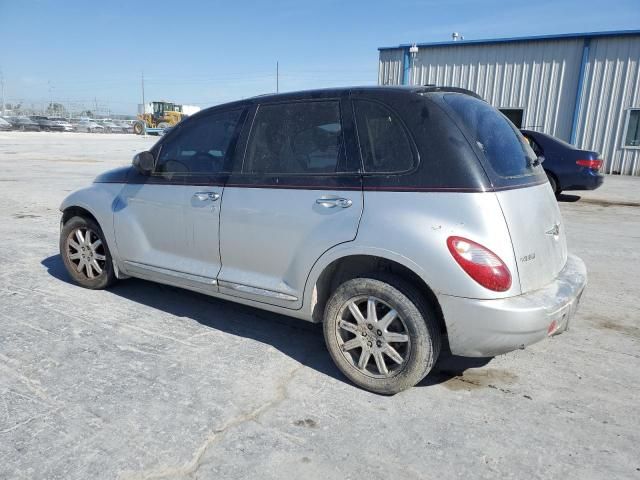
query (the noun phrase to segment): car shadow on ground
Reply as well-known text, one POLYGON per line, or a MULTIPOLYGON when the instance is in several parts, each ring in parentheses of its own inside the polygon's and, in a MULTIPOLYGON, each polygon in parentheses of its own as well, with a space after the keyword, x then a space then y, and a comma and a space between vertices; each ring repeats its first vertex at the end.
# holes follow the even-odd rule
POLYGON ((557 196, 557 201, 562 202, 571 203, 579 201, 582 198, 578 195, 576 195, 561 193, 561 194, 557 196))
MULTIPOLYGON (((334 365, 324 344, 322 326, 293 318, 186 290, 143 280, 131 278, 117 283, 109 289, 109 293, 176 316, 192 319, 204 326, 230 334, 247 338, 270 345, 279 351, 310 368, 343 382, 350 383, 334 365)), ((491 358, 468 358, 451 355, 446 349, 441 354, 437 364, 428 376, 417 385, 422 386, 430 386, 439 384, 460 376, 469 368, 478 368, 487 364, 491 358)), ((58 280, 73 284, 64 266, 61 256, 57 254, 40 261, 49 274, 58 280)))

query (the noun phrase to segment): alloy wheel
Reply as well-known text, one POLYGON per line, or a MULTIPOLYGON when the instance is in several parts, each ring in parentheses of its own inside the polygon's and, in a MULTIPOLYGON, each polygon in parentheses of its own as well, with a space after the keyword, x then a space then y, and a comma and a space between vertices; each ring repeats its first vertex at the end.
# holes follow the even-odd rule
POLYGON ((78 273, 89 279, 94 279, 100 276, 104 272, 106 261, 106 253, 104 245, 98 234, 89 228, 85 227, 80 227, 71 231, 67 239, 67 247, 66 251, 67 257, 78 273))
POLYGON ((409 358, 411 343, 406 324, 396 310, 380 299, 372 296, 363 296, 350 299, 342 306, 335 329, 335 333, 341 353, 349 362, 363 374, 376 378, 388 378, 393 376, 404 368, 409 358))

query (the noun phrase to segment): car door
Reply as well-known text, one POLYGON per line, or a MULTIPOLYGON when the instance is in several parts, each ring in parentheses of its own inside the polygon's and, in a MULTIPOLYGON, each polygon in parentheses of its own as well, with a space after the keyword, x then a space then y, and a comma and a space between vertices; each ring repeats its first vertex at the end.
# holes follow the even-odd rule
POLYGON ((349 99, 328 98, 319 100, 263 103, 257 107, 248 136, 241 170, 230 178, 225 191, 221 217, 221 256, 222 266, 218 279, 221 293, 294 309, 300 308, 307 276, 313 265, 323 253, 338 244, 355 239, 363 205, 359 160, 354 153, 355 147, 349 99))
POLYGON ((182 123, 155 149, 156 163, 153 173, 149 176, 134 175, 119 197, 114 213, 114 226, 119 256, 123 262, 126 273, 145 278, 207 291, 215 291, 216 278, 220 268, 219 239, 219 216, 224 183, 228 175, 228 161, 235 144, 236 132, 244 111, 236 109, 200 115, 182 123))

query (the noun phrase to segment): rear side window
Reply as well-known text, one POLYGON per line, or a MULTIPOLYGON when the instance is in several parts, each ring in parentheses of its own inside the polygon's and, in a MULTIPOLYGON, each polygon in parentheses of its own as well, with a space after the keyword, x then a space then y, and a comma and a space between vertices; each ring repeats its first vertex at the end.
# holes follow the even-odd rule
POLYGON ((407 132, 397 116, 384 106, 378 103, 364 100, 354 100, 356 119, 361 152, 363 160, 365 173, 397 173, 411 170, 415 165, 415 158, 407 132))
POLYGON ((244 173, 273 175, 280 174, 315 174, 328 175, 344 170, 345 160, 345 153, 339 101, 312 101, 265 105, 261 105, 257 111, 248 145, 243 169, 244 173))
POLYGON ((486 102, 464 94, 448 94, 444 96, 446 103, 453 109, 462 123, 467 134, 471 136, 470 140, 481 150, 486 161, 494 172, 500 177, 509 178, 537 175, 543 173, 543 169, 537 161, 537 156, 524 138, 507 118, 486 102))

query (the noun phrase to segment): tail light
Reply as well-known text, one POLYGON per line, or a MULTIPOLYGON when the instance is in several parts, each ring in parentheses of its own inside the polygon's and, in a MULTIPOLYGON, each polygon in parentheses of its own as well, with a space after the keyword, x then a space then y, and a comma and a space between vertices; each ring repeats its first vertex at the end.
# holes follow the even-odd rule
POLYGON ((591 169, 595 171, 598 171, 601 167, 603 163, 603 160, 599 159, 595 159, 597 160, 577 160, 576 163, 577 165, 591 169))
POLYGON ((511 287, 512 279, 509 270, 502 260, 494 253, 488 249, 477 243, 462 237, 452 236, 447 239, 447 245, 452 255, 456 261, 468 275, 478 283, 484 287, 491 290, 501 292, 506 291, 511 287))

